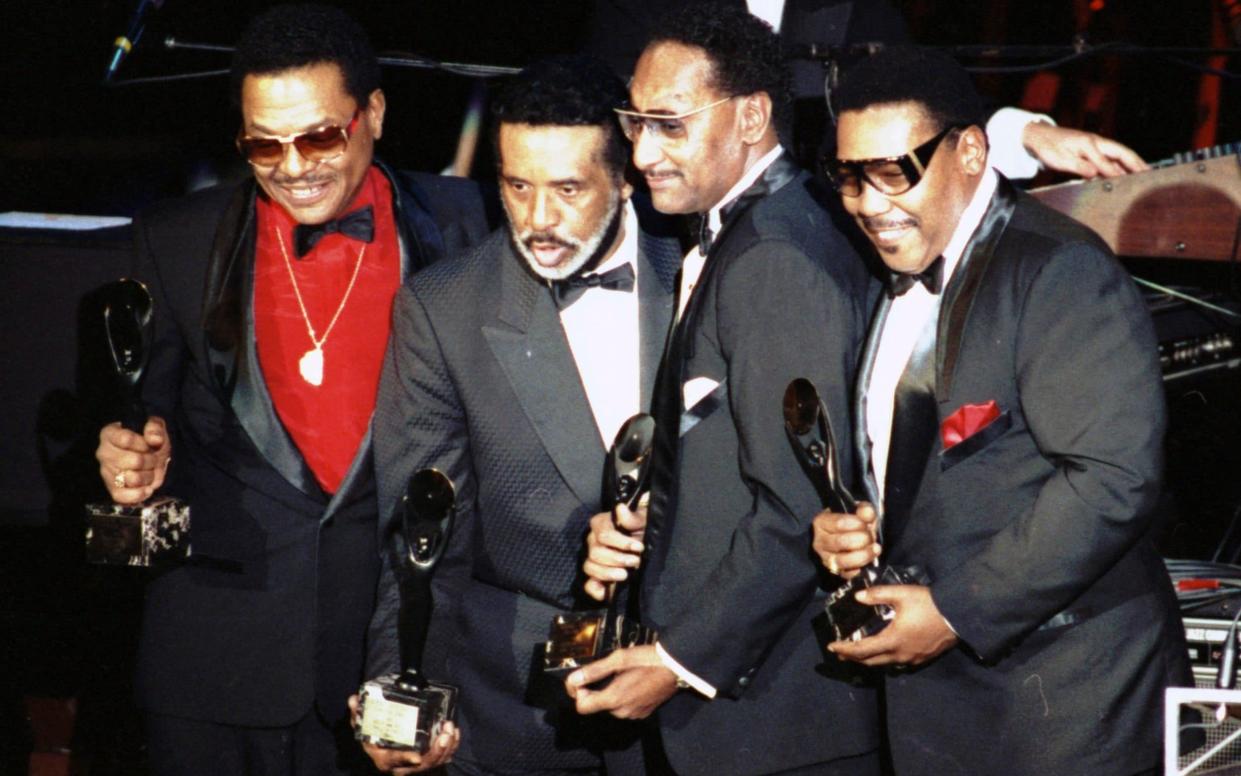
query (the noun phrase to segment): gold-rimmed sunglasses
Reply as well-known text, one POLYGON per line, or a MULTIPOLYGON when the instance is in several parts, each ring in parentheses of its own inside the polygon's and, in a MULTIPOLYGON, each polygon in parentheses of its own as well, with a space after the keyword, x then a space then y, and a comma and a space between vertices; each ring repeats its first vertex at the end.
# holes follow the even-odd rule
POLYGON ((718 106, 733 98, 728 96, 706 105, 685 112, 674 114, 635 111, 627 108, 614 108, 619 118, 622 130, 629 142, 636 142, 644 128, 656 142, 678 142, 684 140, 686 136, 685 120, 718 106))
POLYGON ((244 135, 244 127, 239 131, 235 142, 239 152, 250 164, 260 166, 273 166, 280 163, 284 156, 284 146, 292 144, 307 163, 319 163, 333 160, 346 152, 350 138, 355 130, 363 110, 359 107, 345 127, 331 125, 300 133, 275 137, 256 137, 244 135))

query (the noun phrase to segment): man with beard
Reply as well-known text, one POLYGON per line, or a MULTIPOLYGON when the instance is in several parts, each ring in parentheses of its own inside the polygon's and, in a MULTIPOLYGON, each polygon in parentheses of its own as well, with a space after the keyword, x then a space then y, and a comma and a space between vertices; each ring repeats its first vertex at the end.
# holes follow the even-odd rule
MULTIPOLYGON (((584 603, 580 590, 581 541, 592 515, 600 512, 605 453, 623 422, 647 406, 673 308, 674 279, 682 252, 678 240, 651 232, 648 214, 639 215, 625 177, 628 149, 612 109, 625 99, 624 87, 600 62, 578 57, 535 65, 505 87, 493 104, 499 184, 509 223, 476 249, 416 276, 397 296, 393 338, 383 372, 375 426, 376 462, 388 535, 399 526, 395 511, 411 473, 432 466, 453 480, 458 506, 449 548, 434 577, 435 605, 424 673, 459 687, 460 745, 449 768, 452 773, 595 772, 622 726, 613 720, 580 718, 554 682, 540 674, 541 646, 553 618, 584 603)), ((395 583, 386 575, 373 629, 377 649, 369 665, 371 676, 396 671, 395 583)), ((376 763, 385 768, 416 762, 415 756, 370 748, 376 763)))
POLYGON ((193 507, 192 543, 200 562, 167 570, 148 584, 135 683, 146 721, 152 769, 159 774, 329 774, 350 772, 346 759, 365 760, 348 736, 346 699, 362 677, 366 627, 379 570, 369 426, 387 335, 391 300, 404 276, 475 241, 486 233, 478 190, 468 182, 428 175, 395 173, 372 158, 386 109, 376 57, 361 27, 341 11, 326 6, 279 6, 250 22, 238 45, 233 66, 234 96, 242 108, 237 144, 255 179, 154 207, 136 222, 139 277, 154 294, 155 337, 143 391, 153 414, 140 436, 113 423, 102 430, 97 454, 103 479, 117 503, 137 503, 157 491, 181 497, 193 507))
MULTIPOLYGON (((713 5, 665 18, 638 62, 622 116, 655 205, 661 212, 702 214, 700 242, 683 263, 679 321, 672 333, 652 408, 658 424, 648 522, 641 543, 616 531, 607 516, 593 520, 587 569, 595 594, 603 583, 623 578, 642 552, 641 619, 659 633, 657 645, 623 649, 568 676, 567 685, 581 713, 605 711, 626 719, 656 714, 659 733, 646 739, 648 759, 664 754, 674 771, 687 774, 877 773, 876 700, 870 691, 816 671, 823 658, 810 624, 824 600, 809 547, 811 520, 821 503, 786 439, 780 402, 790 380, 807 377, 818 386, 840 438, 849 439, 847 399, 867 307, 866 267, 824 208, 828 197, 790 161, 776 138, 786 105, 787 78, 777 38, 768 26, 742 9, 713 5)), ((622 525, 635 530, 641 517, 617 511, 622 525)), ((842 449, 842 469, 849 472, 852 457, 842 449)))

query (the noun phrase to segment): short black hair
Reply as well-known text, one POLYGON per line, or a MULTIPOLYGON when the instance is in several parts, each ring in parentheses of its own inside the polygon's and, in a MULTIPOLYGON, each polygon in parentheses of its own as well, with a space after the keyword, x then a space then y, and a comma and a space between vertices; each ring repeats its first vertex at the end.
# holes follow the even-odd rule
POLYGON ((614 175, 623 176, 630 153, 630 148, 621 130, 614 108, 622 106, 628 96, 625 86, 610 68, 600 60, 586 55, 567 55, 544 60, 527 67, 519 74, 503 84, 492 101, 491 111, 493 120, 492 137, 497 163, 501 162, 498 144, 500 124, 525 124, 537 126, 598 126, 605 129, 604 163, 614 175))
POLYGON ((361 108, 365 106, 370 96, 380 86, 380 70, 376 54, 364 29, 343 10, 327 5, 307 3, 275 6, 251 20, 243 31, 234 53, 231 74, 233 99, 239 106, 244 77, 254 74, 270 74, 322 63, 335 63, 342 72, 345 88, 361 108))
POLYGON ((848 69, 843 75, 835 93, 838 112, 862 110, 874 105, 910 102, 920 106, 934 125, 931 129, 938 132, 952 126, 985 125, 986 112, 971 77, 953 57, 940 51, 911 45, 900 45, 885 48, 848 69))
POLYGON ((691 4, 675 10, 661 18, 651 33, 648 45, 667 42, 704 49, 711 62, 716 89, 728 96, 738 96, 764 92, 771 98, 773 106, 773 121, 777 129, 782 131, 788 124, 791 113, 791 79, 782 42, 770 25, 748 12, 744 4, 713 1, 691 4))

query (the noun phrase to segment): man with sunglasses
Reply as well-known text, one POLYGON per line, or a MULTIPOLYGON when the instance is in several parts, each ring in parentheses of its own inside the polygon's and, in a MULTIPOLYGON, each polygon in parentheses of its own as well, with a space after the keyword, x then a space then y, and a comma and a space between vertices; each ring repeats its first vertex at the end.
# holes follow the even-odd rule
POLYGON ((815 519, 814 546, 828 571, 850 578, 875 558, 900 566, 916 564, 929 576, 929 585, 877 586, 858 596, 865 603, 893 606, 895 618, 878 634, 829 646, 842 659, 891 669, 884 682, 889 740, 895 774, 992 773, 1158 773, 1164 687, 1190 681, 1184 634, 1168 576, 1149 536, 1161 476, 1164 403, 1156 345, 1146 305, 1128 276, 1096 234, 1035 202, 989 168, 979 101, 968 75, 946 54, 894 47, 855 67, 840 88, 839 158, 827 169, 849 210, 891 274, 866 342, 857 389, 857 445, 869 499, 854 515, 823 513, 815 519))
POLYGON ((136 683, 146 718, 151 766, 156 774, 319 774, 355 772, 362 754, 349 739, 346 700, 361 680, 365 635, 378 573, 375 485, 371 470, 370 419, 388 331, 391 301, 404 276, 484 236, 480 195, 470 182, 395 173, 373 160, 374 143, 382 133, 385 104, 375 55, 361 28, 338 9, 309 5, 277 7, 250 22, 234 54, 233 85, 243 121, 235 143, 255 174, 251 183, 208 191, 154 208, 137 221, 138 276, 154 295, 155 339, 143 392, 152 414, 141 436, 113 424, 103 429, 97 454, 104 482, 117 503, 136 503, 157 492, 179 496, 191 505, 194 562, 153 576, 147 588, 136 683))
MULTIPOLYGON (((810 176, 793 165, 777 140, 777 122, 784 120, 788 78, 774 32, 742 8, 715 5, 690 9, 663 20, 636 66, 627 107, 618 111, 634 144, 634 163, 645 178, 657 210, 702 215, 699 242, 682 263, 678 322, 671 334, 652 408, 658 424, 649 515, 640 540, 613 529, 609 515, 593 519, 587 560, 588 592, 601 597, 604 583, 623 579, 640 560, 641 620, 658 631, 658 644, 620 651, 567 677, 567 688, 582 713, 609 712, 620 717, 656 717, 644 747, 653 772, 755 774, 788 773, 877 774, 878 729, 873 691, 816 671, 824 656, 809 624, 822 605, 816 566, 809 551, 810 521, 821 505, 785 435, 780 402, 790 381, 803 377, 815 382, 843 439, 849 438, 847 398, 867 308, 868 280, 864 264, 834 222, 810 176)), ((622 527, 638 530, 641 517, 617 510, 622 527)), ((844 469, 850 470, 853 456, 844 449, 844 469)))

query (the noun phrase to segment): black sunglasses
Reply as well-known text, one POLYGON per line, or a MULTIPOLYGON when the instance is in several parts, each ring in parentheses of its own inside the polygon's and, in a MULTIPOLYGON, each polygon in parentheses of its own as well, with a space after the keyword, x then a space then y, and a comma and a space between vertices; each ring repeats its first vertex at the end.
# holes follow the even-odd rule
POLYGON ((946 128, 908 153, 898 156, 857 160, 828 159, 824 161, 824 173, 843 197, 858 197, 862 192, 862 182, 866 181, 883 195, 899 195, 907 192, 919 183, 942 140, 955 130, 964 129, 965 125, 953 125, 946 128))

